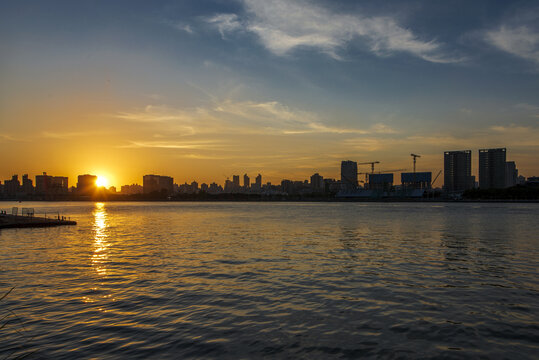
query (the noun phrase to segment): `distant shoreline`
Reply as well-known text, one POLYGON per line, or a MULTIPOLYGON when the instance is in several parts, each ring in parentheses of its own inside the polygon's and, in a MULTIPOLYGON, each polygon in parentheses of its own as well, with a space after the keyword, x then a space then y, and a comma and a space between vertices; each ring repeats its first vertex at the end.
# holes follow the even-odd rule
POLYGON ((458 200, 450 199, 369 199, 342 198, 324 199, 257 199, 221 199, 217 198, 211 199, 125 199, 98 198, 94 199, 30 199, 26 200, 6 199, 0 199, 0 202, 16 202, 22 204, 30 202, 41 202, 45 203, 66 202, 133 202, 146 202, 150 203, 161 202, 173 203, 178 202, 245 202, 251 203, 258 202, 264 202, 317 203, 347 203, 351 202, 374 203, 539 203, 539 199, 532 199, 528 200, 524 199, 462 199, 458 200))

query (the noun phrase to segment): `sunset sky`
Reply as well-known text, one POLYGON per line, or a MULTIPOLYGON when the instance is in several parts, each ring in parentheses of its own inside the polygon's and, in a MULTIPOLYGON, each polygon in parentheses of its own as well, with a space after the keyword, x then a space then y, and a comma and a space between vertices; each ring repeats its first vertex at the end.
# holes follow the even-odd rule
POLYGON ((52 175, 69 176, 70 186, 75 184, 77 174, 89 173, 106 176, 112 185, 142 183, 142 175, 151 173, 174 176, 175 182, 222 182, 233 174, 263 175, 263 181, 302 180, 317 172, 326 177, 339 178, 340 160, 380 161, 379 169, 412 169, 411 152, 419 154, 418 171, 442 170, 444 150, 473 149, 473 173, 477 173, 478 148, 507 147, 508 160, 515 160, 523 176, 539 175, 539 6, 537 1, 288 1, 250 0, 228 1, 13 1, 0 2, 0 181, 28 172, 32 178, 44 171, 52 175))

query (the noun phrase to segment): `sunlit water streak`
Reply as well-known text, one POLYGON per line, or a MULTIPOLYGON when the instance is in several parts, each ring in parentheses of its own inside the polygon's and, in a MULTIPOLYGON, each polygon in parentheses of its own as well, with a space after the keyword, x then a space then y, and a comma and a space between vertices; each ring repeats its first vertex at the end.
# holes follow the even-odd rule
POLYGON ((107 236, 106 232, 107 224, 107 217, 104 203, 96 203, 94 212, 93 210, 94 220, 94 254, 92 257, 92 263, 97 273, 103 276, 107 274, 106 267, 106 263, 108 259, 108 255, 107 250, 110 245, 107 241, 107 236))
MULTIPOLYGON (((8 308, 16 314, 0 332, 0 359, 8 355, 32 353, 33 358, 235 358, 286 357, 293 358, 364 357, 449 357, 534 358, 539 350, 538 286, 538 204, 411 204, 305 203, 25 203, 38 213, 59 211, 78 220, 78 226, 41 229, 8 229, 0 231, 0 292, 15 285, 16 289, 0 303, 0 320, 8 308)), ((0 203, 6 209, 20 204, 0 203)))

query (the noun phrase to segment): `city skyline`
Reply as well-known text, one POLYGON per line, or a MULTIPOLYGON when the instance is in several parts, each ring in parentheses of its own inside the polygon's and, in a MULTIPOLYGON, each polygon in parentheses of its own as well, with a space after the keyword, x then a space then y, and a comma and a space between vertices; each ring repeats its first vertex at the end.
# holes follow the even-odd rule
MULTIPOLYGON (((539 77, 539 7, 533 1, 457 2, 437 5, 427 1, 377 3, 368 1, 283 1, 241 0, 226 3, 210 0, 202 2, 98 2, 91 5, 64 1, 3 2, 0 14, 0 75, 0 151, 5 155, 0 166, 0 178, 7 179, 13 174, 49 172, 73 178, 82 173, 102 174, 114 187, 139 181, 140 174, 168 173, 180 182, 196 180, 202 182, 221 181, 234 173, 263 174, 273 182, 285 177, 306 179, 316 172, 337 178, 341 158, 359 162, 380 161, 383 169, 412 168, 408 153, 419 153, 418 171, 436 171, 442 168, 440 153, 450 150, 505 147, 525 177, 539 174, 537 155, 539 148, 539 77)), ((478 157, 472 157, 472 175, 478 177, 478 157)))
POLYGON ((167 194, 180 193, 188 193, 202 191, 212 193, 228 193, 249 190, 262 191, 264 187, 280 186, 282 190, 288 186, 306 184, 312 192, 327 192, 331 186, 336 192, 353 193, 358 189, 364 189, 382 191, 392 191, 394 186, 411 189, 442 189, 447 193, 463 192, 474 188, 489 189, 502 189, 525 183, 526 177, 535 182, 537 176, 522 176, 515 161, 507 160, 507 148, 483 149, 478 149, 478 177, 473 175, 472 150, 463 150, 445 151, 443 155, 443 168, 436 174, 430 171, 416 171, 416 160, 422 155, 410 154, 413 159, 414 169, 397 169, 385 170, 374 167, 380 165, 380 161, 368 162, 358 162, 351 160, 341 160, 340 165, 340 176, 333 177, 321 175, 317 172, 303 179, 286 176, 273 183, 267 179, 262 180, 262 174, 258 173, 253 183, 247 173, 243 173, 243 183, 240 183, 240 174, 229 175, 223 183, 218 181, 199 182, 197 178, 186 181, 174 181, 174 176, 151 174, 142 175, 142 182, 129 183, 118 186, 113 184, 102 174, 86 174, 78 175, 76 184, 69 185, 68 177, 51 175, 46 172, 35 176, 35 188, 27 172, 22 175, 22 185, 18 179, 18 174, 12 175, 12 179, 5 179, 4 184, 0 183, 1 193, 56 194, 75 192, 82 194, 91 193, 100 188, 124 194, 148 194, 167 189, 167 194), (363 169, 357 167, 370 165, 370 171, 363 169), (401 181, 393 175, 401 173, 401 181), (441 180, 436 186, 435 183, 443 172, 441 180), (360 180, 360 175, 365 176, 365 180, 360 180))

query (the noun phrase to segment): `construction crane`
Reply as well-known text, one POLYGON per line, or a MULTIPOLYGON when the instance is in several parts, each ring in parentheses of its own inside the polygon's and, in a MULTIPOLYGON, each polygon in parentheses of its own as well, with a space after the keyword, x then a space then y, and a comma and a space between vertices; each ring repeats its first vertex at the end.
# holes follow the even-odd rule
POLYGON ((369 162, 357 163, 357 165, 366 165, 370 164, 371 166, 371 173, 374 173, 374 165, 380 163, 379 161, 371 161, 373 162, 369 162))
POLYGON ((417 157, 421 157, 420 155, 414 154, 413 153, 409 155, 413 157, 413 172, 415 175, 416 171, 416 159, 417 157))
POLYGON ((382 173, 389 173, 396 172, 407 171, 407 169, 391 169, 393 170, 388 170, 378 171, 377 173, 381 174, 382 173))
POLYGON ((439 176, 442 172, 442 169, 441 171, 440 169, 438 173, 432 182, 431 185, 432 188, 434 184, 439 176))
MULTIPOLYGON (((381 163, 378 161, 374 161, 370 162, 366 162, 356 164, 358 165, 371 165, 371 173, 374 173, 374 165, 381 163)), ((364 182, 366 183, 368 179, 368 174, 367 172, 363 173, 364 172, 358 172, 358 176, 360 174, 365 174, 365 180, 364 182)))

